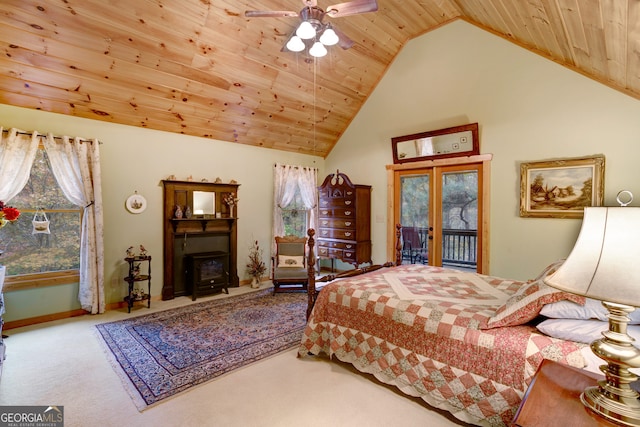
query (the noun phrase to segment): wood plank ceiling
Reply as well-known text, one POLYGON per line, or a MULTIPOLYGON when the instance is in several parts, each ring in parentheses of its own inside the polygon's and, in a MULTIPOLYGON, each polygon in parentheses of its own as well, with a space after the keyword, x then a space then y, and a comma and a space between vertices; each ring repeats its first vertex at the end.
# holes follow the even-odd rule
MULTIPOLYGON (((350 50, 330 46, 328 55, 311 63, 301 55, 280 50, 299 20, 295 17, 245 19, 245 10, 302 10, 302 0, 1 0, 0 11, 0 103, 123 124, 326 157, 407 41, 459 18, 640 100, 640 0, 378 0, 378 12, 335 18, 331 21, 356 43, 350 50)), ((319 0, 318 5, 323 8, 340 1, 319 0)))

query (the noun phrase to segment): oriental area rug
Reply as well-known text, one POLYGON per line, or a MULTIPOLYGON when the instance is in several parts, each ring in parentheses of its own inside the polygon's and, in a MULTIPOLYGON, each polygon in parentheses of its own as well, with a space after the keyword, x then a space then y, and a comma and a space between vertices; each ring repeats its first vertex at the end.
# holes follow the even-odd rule
POLYGON ((99 335, 106 346, 106 353, 140 411, 163 400, 243 366, 294 347, 300 343, 306 322, 307 293, 280 293, 274 296, 270 288, 241 295, 192 304, 182 307, 123 320, 96 325, 99 335))

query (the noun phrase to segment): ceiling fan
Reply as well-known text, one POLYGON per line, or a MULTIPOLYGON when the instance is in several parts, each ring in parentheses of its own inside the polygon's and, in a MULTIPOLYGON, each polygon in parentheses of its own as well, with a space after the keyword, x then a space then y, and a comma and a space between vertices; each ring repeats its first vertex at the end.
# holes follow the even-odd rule
POLYGON ((353 41, 330 23, 322 23, 325 16, 333 18, 378 11, 377 0, 354 0, 329 6, 325 11, 317 6, 317 0, 302 0, 304 7, 300 12, 288 11, 245 11, 245 17, 299 17, 302 22, 286 41, 281 51, 301 52, 307 49, 310 56, 319 57, 326 55, 327 51, 325 46, 331 46, 337 44, 344 49, 348 49, 354 45, 353 41))

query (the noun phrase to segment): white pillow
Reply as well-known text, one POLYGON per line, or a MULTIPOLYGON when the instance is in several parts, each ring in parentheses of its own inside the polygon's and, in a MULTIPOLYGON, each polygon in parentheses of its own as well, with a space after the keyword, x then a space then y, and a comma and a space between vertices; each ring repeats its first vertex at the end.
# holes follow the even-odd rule
POLYGON ((278 267, 302 268, 304 267, 303 256, 294 256, 278 255, 278 267))
MULTIPOLYGON (((546 317, 557 319, 597 319, 603 321, 608 321, 608 310, 603 306, 601 301, 588 298, 586 298, 585 304, 581 305, 568 300, 563 300, 547 304, 541 309, 540 314, 546 317)), ((640 324, 640 310, 636 309, 629 316, 631 320, 629 324, 640 324)))
MULTIPOLYGON (((537 329, 541 332, 551 337, 588 344, 603 337, 602 332, 608 329, 608 322, 596 320, 564 319, 548 319, 538 324, 537 329)), ((627 331, 630 336, 636 340, 633 345, 640 348, 640 326, 628 326, 627 331)))

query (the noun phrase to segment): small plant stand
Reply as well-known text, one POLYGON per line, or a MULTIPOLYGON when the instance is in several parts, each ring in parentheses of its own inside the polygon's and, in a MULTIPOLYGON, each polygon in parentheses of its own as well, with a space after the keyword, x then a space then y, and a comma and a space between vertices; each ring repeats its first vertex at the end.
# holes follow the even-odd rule
POLYGON ((151 268, 151 256, 136 256, 134 257, 128 257, 124 259, 129 264, 128 275, 124 279, 128 286, 128 295, 123 299, 127 304, 129 314, 135 301, 147 301, 147 308, 150 308, 151 268), (134 294, 134 283, 147 281, 147 293, 137 298, 134 294), (143 264, 146 263, 146 274, 140 274, 134 270, 136 270, 136 264, 143 264))

